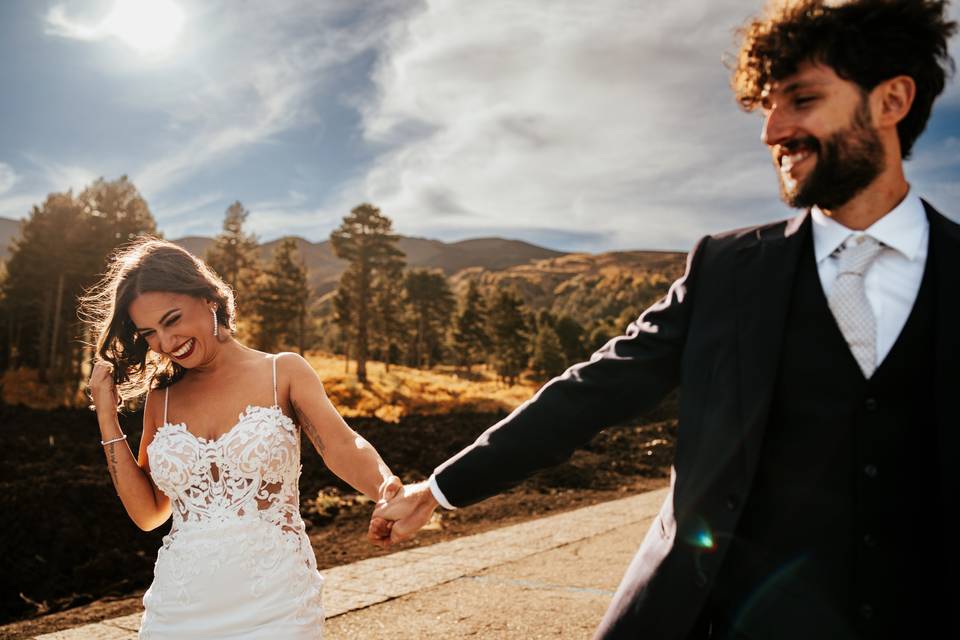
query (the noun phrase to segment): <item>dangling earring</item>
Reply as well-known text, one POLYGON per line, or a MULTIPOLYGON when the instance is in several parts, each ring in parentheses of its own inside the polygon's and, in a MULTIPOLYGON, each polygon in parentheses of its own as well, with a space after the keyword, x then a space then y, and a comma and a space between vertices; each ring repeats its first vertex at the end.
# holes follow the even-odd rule
POLYGON ((217 337, 219 333, 219 325, 216 311, 217 311, 216 307, 212 307, 211 311, 213 318, 213 337, 217 337))

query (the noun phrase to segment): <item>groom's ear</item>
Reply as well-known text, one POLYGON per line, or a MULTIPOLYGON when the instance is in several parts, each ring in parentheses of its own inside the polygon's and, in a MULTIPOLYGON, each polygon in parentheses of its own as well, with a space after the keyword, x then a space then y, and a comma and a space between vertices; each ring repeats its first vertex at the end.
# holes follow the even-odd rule
POLYGON ((871 90, 869 96, 873 111, 872 115, 875 127, 884 128, 896 127, 910 113, 916 94, 916 83, 912 77, 905 75, 900 75, 883 81, 871 90))

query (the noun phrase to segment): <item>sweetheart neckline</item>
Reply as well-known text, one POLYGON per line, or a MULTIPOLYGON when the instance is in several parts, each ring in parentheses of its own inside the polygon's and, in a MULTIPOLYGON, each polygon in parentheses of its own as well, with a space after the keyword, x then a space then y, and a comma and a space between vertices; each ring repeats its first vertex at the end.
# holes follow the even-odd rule
POLYGON ((291 418, 283 412, 282 408, 276 404, 270 406, 260 405, 248 404, 246 408, 240 412, 238 419, 228 430, 214 438, 207 438, 195 435, 189 429, 185 420, 177 423, 173 423, 166 421, 158 428, 154 436, 154 441, 157 435, 162 431, 168 427, 182 427, 182 430, 189 435, 196 441, 206 445, 218 443, 225 438, 244 422, 245 418, 250 416, 253 410, 257 409, 270 411, 274 410, 278 411, 281 418, 293 425, 296 425, 291 418))

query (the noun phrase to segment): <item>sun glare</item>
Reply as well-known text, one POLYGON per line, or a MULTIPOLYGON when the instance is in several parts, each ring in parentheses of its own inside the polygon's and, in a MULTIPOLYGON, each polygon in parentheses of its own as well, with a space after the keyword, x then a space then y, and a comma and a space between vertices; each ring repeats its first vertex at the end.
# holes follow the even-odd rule
POLYGON ((144 54, 162 54, 171 50, 180 32, 184 22, 184 13, 177 4, 168 0, 117 0, 103 24, 108 31, 128 45, 144 54))

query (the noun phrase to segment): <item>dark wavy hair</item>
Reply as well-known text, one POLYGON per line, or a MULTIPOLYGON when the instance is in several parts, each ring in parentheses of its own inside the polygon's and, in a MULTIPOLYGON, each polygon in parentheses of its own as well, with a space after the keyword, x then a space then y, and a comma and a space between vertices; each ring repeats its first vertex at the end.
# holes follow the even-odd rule
POLYGON ((217 302, 217 323, 235 332, 235 306, 233 292, 214 271, 201 260, 175 244, 151 237, 141 237, 111 253, 105 275, 81 298, 80 315, 96 338, 94 344, 95 360, 109 362, 113 367, 114 378, 121 400, 137 397, 153 387, 162 388, 170 385, 184 375, 185 369, 168 358, 150 350, 146 340, 139 335, 128 313, 129 306, 139 295, 149 292, 177 293, 217 302))
POLYGON ((948 52, 948 40, 956 32, 957 24, 944 16, 949 0, 853 0, 845 2, 816 0, 773 0, 761 17, 753 19, 738 31, 741 40, 732 75, 731 84, 737 100, 744 109, 750 111, 758 106, 768 85, 788 77, 805 61, 828 65, 841 78, 855 83, 866 93, 883 81, 901 75, 911 76, 916 85, 916 94, 910 113, 897 124, 902 158, 908 158, 914 143, 926 126, 935 99, 943 90, 947 76, 954 72, 954 62, 948 52))

